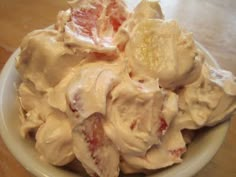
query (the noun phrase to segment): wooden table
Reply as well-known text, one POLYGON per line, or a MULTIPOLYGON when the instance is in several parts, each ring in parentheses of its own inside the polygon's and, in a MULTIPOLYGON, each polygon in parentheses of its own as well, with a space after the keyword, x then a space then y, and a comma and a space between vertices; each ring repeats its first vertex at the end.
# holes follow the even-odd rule
MULTIPOLYGON (((195 39, 204 45, 217 60, 222 67, 231 71, 236 75, 236 5, 236 1, 232 0, 226 0, 222 1, 216 0, 162 0, 163 8, 167 18, 175 19, 186 29, 193 32, 195 39)), ((0 70, 11 54, 18 46, 23 36, 34 29, 37 29, 45 27, 55 22, 57 10, 69 8, 64 0, 42 0, 38 1, 26 0, 0 0, 0 70)), ((195 177, 235 177, 236 175, 236 151, 235 153, 236 145, 236 119, 233 119, 228 133, 224 143, 218 152, 210 163, 198 173, 195 177)), ((28 177, 32 176, 19 164, 9 152, 0 138, 0 177, 28 177)))

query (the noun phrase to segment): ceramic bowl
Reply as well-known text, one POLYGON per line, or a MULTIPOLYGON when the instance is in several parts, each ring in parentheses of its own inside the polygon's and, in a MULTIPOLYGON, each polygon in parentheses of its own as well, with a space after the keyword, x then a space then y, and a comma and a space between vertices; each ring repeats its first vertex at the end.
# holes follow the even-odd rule
MULTIPOLYGON (((20 80, 19 76, 15 68, 15 59, 21 50, 17 49, 14 53, 9 59, 5 66, 1 72, 0 81, 0 132, 3 140, 10 151, 17 160, 30 172, 34 175, 38 177, 80 177, 82 174, 77 174, 64 169, 55 167, 44 162, 40 160, 39 155, 34 147, 34 143, 28 139, 23 139, 20 135, 19 131, 20 123, 18 116, 18 111, 16 87, 20 80)), ((187 152, 184 156, 184 159, 182 163, 159 171, 149 176, 150 177, 189 177, 195 174, 209 162, 217 151, 221 145, 225 137, 229 125, 229 121, 216 126, 212 128, 209 128, 197 134, 197 136, 189 146, 187 152)), ((197 44, 198 48, 205 54, 208 63, 212 64, 216 67, 219 67, 213 57, 198 43, 197 44)))

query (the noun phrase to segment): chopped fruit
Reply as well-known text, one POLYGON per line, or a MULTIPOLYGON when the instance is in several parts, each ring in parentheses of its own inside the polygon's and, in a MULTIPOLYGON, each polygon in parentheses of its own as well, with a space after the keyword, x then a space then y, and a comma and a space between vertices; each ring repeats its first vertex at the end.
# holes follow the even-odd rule
POLYGON ((123 8, 116 0, 112 0, 109 5, 108 5, 106 14, 109 18, 110 23, 112 24, 114 32, 115 31, 117 31, 123 22, 126 20, 127 16, 125 13, 124 9, 123 8))
POLYGON ((186 148, 184 147, 182 148, 181 148, 173 150, 169 150, 169 152, 170 152, 172 156, 179 157, 181 157, 183 153, 187 152, 186 151, 186 148))
MULTIPOLYGON (((76 44, 81 45, 85 44, 92 49, 92 53, 94 51, 105 53, 115 53, 116 49, 116 45, 113 42, 113 37, 119 28, 122 24, 127 18, 129 14, 125 6, 122 2, 114 0, 108 1, 100 0, 102 1, 90 1, 78 2, 78 4, 71 9, 71 18, 67 21, 66 25, 65 30, 70 39, 75 37, 77 41, 76 44)), ((71 42, 69 39, 69 43, 71 42)))
POLYGON ((85 120, 85 128, 84 133, 86 137, 86 141, 87 141, 89 145, 89 149, 92 153, 93 154, 99 147, 103 145, 104 141, 104 133, 102 125, 102 119, 101 121, 102 116, 98 114, 95 113, 95 114, 91 116, 88 120, 85 120))
POLYGON ((72 112, 77 112, 82 109, 83 109, 82 106, 81 100, 79 94, 77 94, 79 93, 75 94, 72 101, 69 105, 72 112))
POLYGON ((162 116, 160 119, 160 126, 158 130, 158 132, 159 134, 164 135, 168 127, 168 125, 164 118, 162 116))
POLYGON ((197 78, 200 74, 200 70, 198 70, 198 65, 201 65, 201 60, 196 60, 196 47, 192 38, 191 34, 180 30, 181 29, 175 21, 165 21, 157 19, 148 19, 137 24, 131 34, 130 39, 125 48, 125 54, 129 60, 131 67, 136 75, 145 75, 151 77, 155 79, 158 78, 161 86, 165 88, 174 88, 181 85, 181 86, 189 82, 190 83, 197 78), (190 74, 191 79, 187 80, 187 79, 190 74), (179 81, 183 81, 182 83, 179 81), (195 71, 192 73, 190 72, 195 71))
POLYGON ((78 25, 78 28, 76 29, 78 34, 88 36, 93 37, 94 34, 93 33, 97 31, 97 21, 99 17, 101 14, 102 10, 102 6, 98 4, 94 4, 93 7, 94 8, 89 8, 73 9, 72 12, 72 18, 71 18, 73 22, 77 25, 78 25))
POLYGON ((103 123, 102 119, 105 117, 100 113, 94 113, 86 119, 74 130, 73 135, 76 140, 74 142, 75 150, 75 154, 79 159, 86 170, 91 176, 102 176, 113 177, 114 172, 118 177, 119 167, 118 169, 119 160, 119 156, 118 152, 111 142, 105 134, 103 127, 103 123), (84 148, 87 151, 83 151, 84 148), (112 162, 109 161, 112 159, 112 162))

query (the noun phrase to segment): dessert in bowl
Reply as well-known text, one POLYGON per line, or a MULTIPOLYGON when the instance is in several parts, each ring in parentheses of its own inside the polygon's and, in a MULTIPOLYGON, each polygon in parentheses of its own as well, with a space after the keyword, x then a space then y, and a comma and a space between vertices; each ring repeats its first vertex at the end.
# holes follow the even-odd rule
MULTIPOLYGON (((153 174, 160 176, 176 175, 189 176, 194 173, 210 160, 222 142, 227 129, 227 122, 200 133, 187 148, 187 144, 191 142, 194 130, 207 126, 213 126, 222 122, 234 114, 236 105, 235 101, 236 89, 234 77, 230 72, 220 70, 208 54, 193 39, 191 33, 182 30, 175 21, 167 21, 163 19, 163 14, 158 2, 148 1, 143 1, 132 11, 128 10, 122 1, 73 1, 70 9, 59 13, 55 29, 36 30, 25 37, 17 53, 16 66, 21 80, 17 85, 17 94, 10 80, 10 76, 17 80, 14 68, 8 64, 3 72, 3 87, 1 91, 2 99, 3 121, 8 120, 4 117, 12 117, 13 111, 8 110, 15 107, 5 104, 7 92, 12 91, 8 100, 19 99, 20 114, 15 113, 13 117, 20 117, 21 124, 4 123, 1 129, 7 132, 15 131, 20 138, 19 132, 27 140, 18 139, 19 146, 24 147, 30 136, 35 140, 36 156, 27 156, 31 161, 26 168, 31 169, 33 164, 40 163, 39 167, 34 169, 33 173, 37 175, 46 173, 50 177, 51 168, 58 173, 73 173, 48 165, 61 166, 73 165, 72 169, 78 169, 76 162, 81 162, 82 166, 90 176, 118 176, 120 171, 127 174, 134 173, 147 173, 151 171, 166 168, 153 174), (9 125, 17 125, 21 127, 8 129, 9 125), (206 63, 206 59, 210 64, 215 65, 216 69, 206 63), (170 168, 166 167, 183 162, 170 168), (187 165, 191 170, 186 169, 187 165)), ((20 159, 13 147, 9 148, 25 166, 25 159, 20 159)), ((27 145, 28 152, 35 152, 31 145, 27 145)), ((5 140, 8 145, 13 140, 5 140)))

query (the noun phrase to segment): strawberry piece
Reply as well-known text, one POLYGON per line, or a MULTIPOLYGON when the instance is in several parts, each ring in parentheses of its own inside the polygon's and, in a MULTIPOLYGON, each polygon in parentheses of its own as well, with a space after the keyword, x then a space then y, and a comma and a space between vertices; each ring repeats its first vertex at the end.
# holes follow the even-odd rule
POLYGON ((69 106, 72 112, 76 113, 77 112, 80 110, 84 110, 83 109, 81 101, 80 96, 77 92, 73 97, 72 102, 70 102, 69 106))
POLYGON ((182 148, 181 148, 173 150, 169 150, 169 152, 170 152, 172 156, 179 157, 181 157, 183 153, 187 152, 186 151, 186 148, 184 147, 182 148))
POLYGON ((73 9, 72 12, 72 16, 71 18, 74 23, 78 25, 77 29, 76 30, 77 33, 83 36, 94 37, 94 33, 98 32, 97 31, 97 21, 102 12, 102 6, 98 4, 93 4, 94 8, 90 8, 84 9, 86 8, 77 9, 73 9))
MULTIPOLYGON (((115 35, 119 28, 129 15, 129 13, 126 9, 124 2, 117 0, 108 0, 110 1, 98 0, 99 1, 91 0, 87 1, 79 1, 72 6, 71 11, 70 18, 67 22, 65 30, 68 36, 73 36, 73 40, 74 39, 80 42, 74 45, 79 45, 86 44, 89 49, 88 52, 95 52, 96 56, 96 52, 101 53, 105 53, 110 56, 111 54, 116 56, 116 45, 113 40, 113 36, 115 35)), ((102 59, 108 59, 108 56, 102 56, 102 59)), ((124 48, 124 46, 119 46, 120 49, 124 48)), ((68 42, 71 43, 70 37, 68 42)))
POLYGON ((88 120, 85 120, 85 131, 84 129, 85 138, 88 143, 88 147, 92 154, 93 157, 94 152, 99 148, 104 145, 105 137, 103 128, 102 123, 102 115, 95 113, 95 114, 91 116, 88 120))
POLYGON ((160 135, 164 135, 168 127, 168 125, 164 118, 162 117, 160 117, 160 125, 158 131, 158 132, 160 135))
POLYGON ((113 30, 116 31, 117 31, 122 24, 126 19, 126 15, 127 16, 124 12, 124 10, 120 3, 119 5, 118 2, 116 0, 112 0, 108 6, 107 9, 106 15, 109 16, 109 20, 112 26, 113 26, 113 30))

